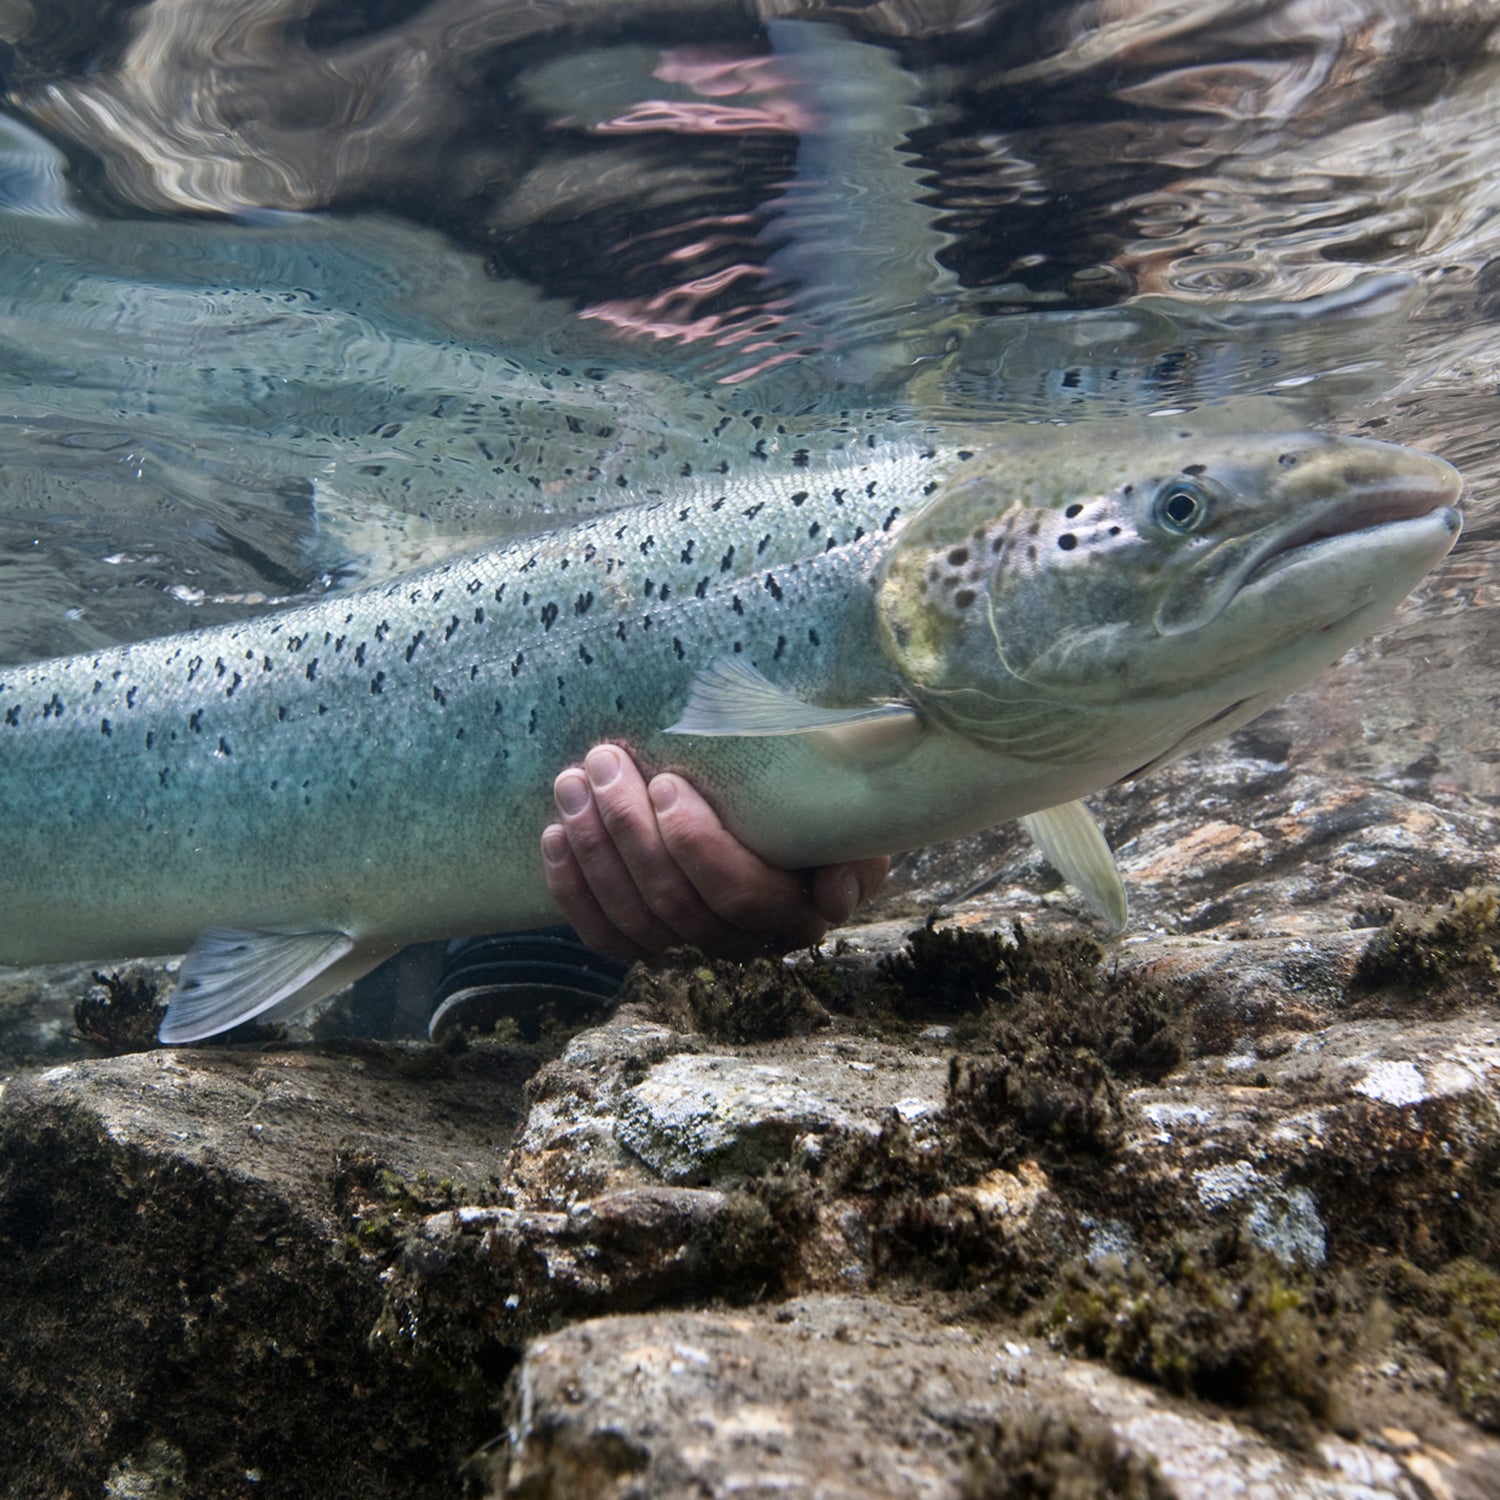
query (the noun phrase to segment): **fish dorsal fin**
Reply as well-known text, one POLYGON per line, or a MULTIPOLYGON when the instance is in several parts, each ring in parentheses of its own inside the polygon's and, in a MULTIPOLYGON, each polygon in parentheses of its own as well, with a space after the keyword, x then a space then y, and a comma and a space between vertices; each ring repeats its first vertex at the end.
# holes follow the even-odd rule
MULTIPOLYGON (((178 980, 159 1031, 159 1040, 166 1044, 198 1041, 254 1018, 274 1019, 292 1014, 356 976, 347 961, 354 952, 354 940, 339 930, 258 930, 210 929, 201 935, 184 958, 178 980)), ((384 955, 376 953, 360 966, 367 970, 384 955)))
POLYGON ((718 737, 762 737, 845 730, 874 725, 895 730, 920 728, 921 718, 910 705, 888 702, 847 709, 822 707, 807 702, 768 681, 755 667, 741 657, 729 656, 717 659, 698 671, 690 684, 687 702, 678 720, 665 731, 672 734, 718 737))
POLYGON ((1054 868, 1083 895, 1090 906, 1108 922, 1111 935, 1123 931, 1128 919, 1128 898, 1118 866, 1103 834, 1090 811, 1079 801, 1072 801, 1021 818, 1019 822, 1054 868))

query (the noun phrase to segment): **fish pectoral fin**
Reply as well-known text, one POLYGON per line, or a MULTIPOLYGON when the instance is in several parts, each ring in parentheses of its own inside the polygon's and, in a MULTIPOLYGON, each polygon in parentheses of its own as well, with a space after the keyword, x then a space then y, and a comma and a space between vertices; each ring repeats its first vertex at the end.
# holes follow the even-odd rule
POLYGON ((339 930, 261 930, 209 929, 200 936, 186 955, 159 1031, 159 1041, 168 1044, 198 1041, 257 1017, 270 1021, 291 1015, 374 966, 385 954, 385 949, 357 950, 354 940, 339 930))
POLYGON ((1084 896, 1090 907, 1107 921, 1111 935, 1123 931, 1128 919, 1128 896, 1113 852, 1089 809, 1081 801, 1073 801, 1020 818, 1021 825, 1055 869, 1084 896))
POLYGON ((807 702, 768 681, 753 665, 738 656, 721 657, 699 670, 690 683, 687 701, 679 719, 665 733, 717 737, 753 737, 780 736, 830 731, 839 736, 862 737, 873 727, 885 732, 875 737, 883 741, 921 730, 921 717, 910 705, 888 702, 847 709, 822 707, 807 702))

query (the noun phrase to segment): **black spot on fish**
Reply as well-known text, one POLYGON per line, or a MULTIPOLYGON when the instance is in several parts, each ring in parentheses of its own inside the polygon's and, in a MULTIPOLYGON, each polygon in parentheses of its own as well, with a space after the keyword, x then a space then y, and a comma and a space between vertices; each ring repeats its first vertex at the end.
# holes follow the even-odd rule
POLYGON ((19 727, 20 705, 17 704, 6 710, 5 717, 5 724, 10 727, 19 727))
POLYGON ((362 642, 357 646, 354 655, 354 660, 357 666, 361 667, 365 664, 366 654, 366 643, 362 642))
POLYGON ((453 615, 444 630, 444 640, 449 641, 460 626, 460 620, 457 615, 453 615))
POLYGON ((189 716, 188 723, 189 729, 194 732, 201 732, 201 728, 202 710, 196 710, 189 716))
POLYGON ((771 535, 767 534, 761 538, 757 546, 757 556, 762 555, 769 545, 772 539, 771 535))
POLYGON ((725 553, 721 561, 719 569, 721 573, 728 572, 732 568, 734 558, 735 548, 732 543, 725 553))
POLYGON ((308 664, 305 670, 305 674, 306 680, 311 681, 315 680, 317 672, 318 659, 314 658, 308 664))
POLYGON ((447 698, 439 686, 433 685, 433 697, 435 702, 440 706, 446 706, 447 698))
POLYGON ((821 530, 821 523, 815 520, 809 524, 808 535, 810 539, 815 539, 821 530))
POLYGON ((773 660, 780 660, 785 652, 787 641, 785 635, 778 635, 776 647, 773 652, 773 660))
POLYGON ((536 731, 538 720, 537 710, 533 707, 529 716, 528 727, 527 731, 529 735, 534 735, 536 731))
POLYGON ((814 628, 809 628, 808 633, 808 639, 811 646, 816 647, 822 645, 818 631, 814 628))
POLYGON ((794 507, 799 507, 806 503, 809 497, 809 493, 806 490, 795 492, 789 497, 794 507))
POLYGON ((774 574, 768 573, 764 581, 764 587, 771 595, 774 600, 779 601, 783 598, 783 591, 775 579, 774 574))
POLYGON ((743 604, 739 596, 737 594, 732 597, 731 606, 734 612, 738 615, 744 616, 745 610, 743 604))
POLYGON ((960 567, 968 562, 970 553, 966 547, 958 547, 949 551, 947 559, 951 566, 960 567))
POLYGON ((574 605, 575 614, 581 616, 587 613, 596 598, 592 591, 586 591, 580 594, 574 605))
POLYGON ((555 601, 548 601, 540 611, 540 619, 545 631, 549 631, 559 614, 559 608, 555 601))
POLYGON ((1284 452, 1278 456, 1278 463, 1281 467, 1288 468, 1294 467, 1299 463, 1299 458, 1297 454, 1290 452, 1284 452))
POLYGON ((708 577, 702 577, 698 582, 694 590, 695 597, 701 599, 705 597, 707 592, 709 581, 708 577))
POLYGON ((511 673, 513 677, 516 677, 524 664, 525 658, 524 652, 518 651, 511 664, 511 673))
POLYGON ((100 726, 102 735, 106 737, 112 737, 112 728, 108 718, 102 718, 100 726))
POLYGON ((589 652, 585 646, 580 645, 578 649, 580 658, 585 665, 592 665, 594 661, 594 657, 589 652))
POLYGON ((1075 518, 1082 513, 1084 506, 1080 503, 1075 502, 1067 507, 1064 512, 1065 517, 1071 519, 1075 518))
POLYGON ((167 787, 169 780, 169 768, 165 767, 161 767, 158 772, 159 786, 163 788, 167 787))
POLYGON ((378 671, 370 681, 370 693, 373 695, 378 695, 383 693, 385 674, 383 671, 378 671))
POLYGON ((278 722, 285 722, 288 715, 288 711, 285 705, 278 705, 277 712, 278 722))
POLYGON ((474 612, 473 618, 474 624, 483 624, 485 621, 485 612, 482 606, 476 608, 474 612))
POLYGON ((888 532, 900 514, 900 506, 892 508, 882 523, 882 531, 888 532))
POLYGON ((232 754, 230 747, 225 738, 221 736, 218 741, 216 752, 219 756, 227 758, 232 754))
POLYGON ((187 681, 192 682, 202 665, 202 660, 201 656, 195 656, 188 662, 188 668, 187 681))
POLYGON ((1064 533, 1058 539, 1057 545, 1061 550, 1070 551, 1076 548, 1078 544, 1078 539, 1073 533, 1064 533))
POLYGON ((1199 463, 1195 463, 1184 466, 1182 472, 1188 475, 1197 476, 1203 475, 1206 471, 1206 465, 1199 463))
POLYGON ((425 638, 425 632, 419 629, 415 634, 405 652, 405 660, 410 663, 416 651, 425 638))
POLYGON ((961 461, 966 462, 974 457, 974 450, 960 449, 957 453, 957 458, 961 461))
POLYGON ((695 539, 689 539, 686 545, 681 549, 680 556, 680 561, 684 564, 690 564, 693 559, 693 555, 696 544, 695 539))
POLYGON ((969 608, 973 603, 976 597, 975 591, 965 588, 957 591, 954 596, 954 605, 961 610, 969 608))

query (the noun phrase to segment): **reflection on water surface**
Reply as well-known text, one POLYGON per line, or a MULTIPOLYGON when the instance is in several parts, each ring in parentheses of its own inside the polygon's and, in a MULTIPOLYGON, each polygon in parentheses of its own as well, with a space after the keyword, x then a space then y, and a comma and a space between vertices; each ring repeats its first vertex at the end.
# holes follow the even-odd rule
POLYGON ((1500 652, 1494 629, 1500 276, 1493 163, 1500 155, 1500 6, 1450 3, 1084 3, 1036 8, 968 0, 818 6, 762 0, 755 22, 739 4, 314 3, 78 4, 10 10, 0 24, 10 114, 0 138, 0 338, 8 396, 0 415, 0 657, 10 661, 188 626, 396 570, 458 545, 668 486, 686 463, 750 464, 757 442, 831 448, 870 426, 893 438, 935 424, 1002 441, 1007 424, 1058 422, 1059 443, 1108 441, 1109 422, 1192 408, 1227 424, 1325 423, 1433 448, 1467 473, 1469 531, 1400 620, 1297 702, 1300 751, 1445 798, 1500 799, 1494 728, 1500 652))

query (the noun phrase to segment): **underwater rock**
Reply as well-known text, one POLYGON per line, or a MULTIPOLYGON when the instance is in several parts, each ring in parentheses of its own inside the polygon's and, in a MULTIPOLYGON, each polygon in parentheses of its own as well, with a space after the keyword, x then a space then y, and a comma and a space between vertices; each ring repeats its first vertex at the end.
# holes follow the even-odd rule
MULTIPOLYGON (((779 1476, 788 1494, 1006 1496, 1009 1473, 1148 1496, 1206 1497, 1265 1474, 1283 1497, 1371 1494, 1492 1500, 1500 1443, 1500 931, 1493 892, 1353 911, 1336 899, 1306 915, 1284 891, 1258 908, 1257 928, 1145 934, 1101 949, 1049 897, 1017 928, 1008 892, 968 900, 934 923, 873 922, 789 966, 703 963, 635 976, 611 1018, 552 1047, 280 1042, 80 1060, 13 1075, 0 1098, 0 1396, 0 1491, 51 1498, 167 1480, 193 1496, 245 1495, 249 1484, 362 1497, 729 1494, 744 1473, 779 1476)), ((1443 810, 1460 837, 1406 854, 1464 879, 1484 862, 1461 817, 1443 810)), ((1230 903, 1257 868, 1194 877, 1178 862, 1189 895, 1230 903)), ((1333 838, 1399 844, 1380 819, 1333 838)))
POLYGON ((1323 1500, 1432 1494, 1424 1478, 1437 1474, 1444 1494, 1478 1496, 1500 1444, 1470 1438, 1455 1449, 1430 1447, 1408 1432, 1355 1441, 1330 1433, 1308 1454, 1291 1453, 1228 1421, 1085 1363, 1058 1358, 1001 1330, 935 1318, 929 1310, 870 1297, 813 1296, 743 1313, 670 1313, 594 1320, 535 1340, 517 1372, 508 1446, 495 1457, 491 1497, 652 1495, 653 1500, 763 1493, 857 1500, 1057 1494, 1204 1497, 1252 1493, 1323 1500), (986 1473, 980 1449, 998 1426, 1016 1448, 1048 1418, 1051 1440, 1103 1430, 1114 1443, 1078 1444, 1073 1488, 1024 1488, 1021 1473, 986 1473), (1105 1487, 1126 1465, 1113 1457, 1117 1447, 1130 1456, 1134 1488, 1105 1487))

